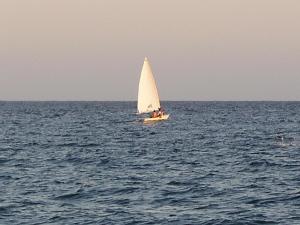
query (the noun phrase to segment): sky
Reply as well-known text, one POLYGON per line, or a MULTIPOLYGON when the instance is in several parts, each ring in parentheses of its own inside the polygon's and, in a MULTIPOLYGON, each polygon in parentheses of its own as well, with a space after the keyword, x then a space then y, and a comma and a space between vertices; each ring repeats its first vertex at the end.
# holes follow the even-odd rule
POLYGON ((121 100, 136 100, 140 73, 145 55, 150 60, 161 99, 166 100, 232 101, 239 100, 300 100, 300 0, 136 0, 0 0, 0 100, 90 100, 94 101, 121 100))

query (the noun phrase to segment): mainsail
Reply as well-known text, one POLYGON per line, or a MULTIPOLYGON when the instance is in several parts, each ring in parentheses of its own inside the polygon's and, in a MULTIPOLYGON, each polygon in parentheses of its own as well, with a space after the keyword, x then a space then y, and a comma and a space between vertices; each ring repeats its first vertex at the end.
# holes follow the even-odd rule
POLYGON ((138 107, 138 113, 147 113, 156 110, 160 107, 160 102, 158 93, 155 81, 149 62, 147 58, 145 58, 141 74, 139 83, 138 100, 137 109, 138 107))

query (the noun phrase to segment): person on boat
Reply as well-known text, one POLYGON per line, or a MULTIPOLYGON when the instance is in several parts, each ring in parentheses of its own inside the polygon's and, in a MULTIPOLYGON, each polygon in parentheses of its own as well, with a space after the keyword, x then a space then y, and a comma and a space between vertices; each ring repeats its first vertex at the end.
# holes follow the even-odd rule
POLYGON ((159 116, 163 116, 165 114, 163 109, 160 107, 158 110, 158 114, 159 116))
POLYGON ((162 115, 161 108, 158 108, 158 117, 161 117, 162 115))
POLYGON ((151 118, 154 118, 158 117, 158 112, 155 110, 154 110, 151 115, 151 118))

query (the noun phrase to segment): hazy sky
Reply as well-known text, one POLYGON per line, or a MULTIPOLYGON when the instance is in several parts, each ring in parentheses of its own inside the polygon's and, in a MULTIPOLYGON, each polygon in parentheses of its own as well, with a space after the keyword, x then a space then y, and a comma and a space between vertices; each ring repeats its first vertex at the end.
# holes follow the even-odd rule
POLYGON ((157 83, 161 99, 170 100, 300 100, 300 0, 141 0, 0 0, 0 100, 136 100, 140 73, 145 55, 149 58, 157 83))

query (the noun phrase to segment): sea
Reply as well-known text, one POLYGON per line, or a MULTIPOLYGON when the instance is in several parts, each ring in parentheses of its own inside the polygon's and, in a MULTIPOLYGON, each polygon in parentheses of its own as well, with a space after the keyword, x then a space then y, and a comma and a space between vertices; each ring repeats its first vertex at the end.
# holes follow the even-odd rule
POLYGON ((72 225, 97 224, 111 225, 120 224, 148 224, 201 224, 205 225, 216 224, 269 224, 300 225, 300 102, 162 102, 162 106, 171 115, 168 121, 144 124, 141 115, 136 115, 136 102, 18 102, 0 101, 0 225, 47 224, 72 225))

